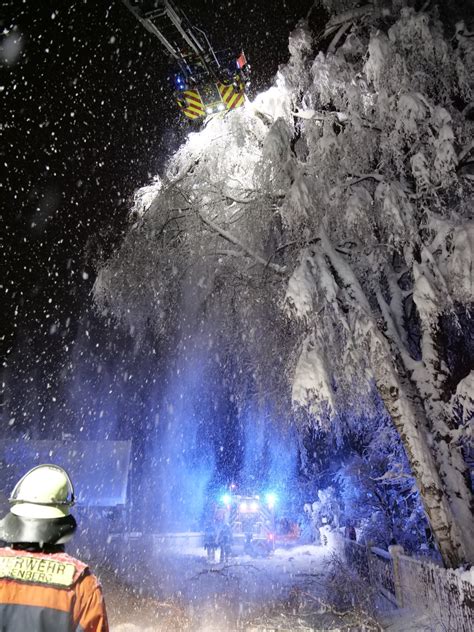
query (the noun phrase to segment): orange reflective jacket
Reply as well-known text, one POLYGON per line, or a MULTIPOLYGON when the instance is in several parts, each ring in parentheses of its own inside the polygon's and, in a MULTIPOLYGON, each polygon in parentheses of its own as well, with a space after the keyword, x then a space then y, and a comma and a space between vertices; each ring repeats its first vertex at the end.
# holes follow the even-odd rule
POLYGON ((0 550, 0 631, 9 632, 108 632, 107 617, 100 584, 86 565, 64 553, 49 554, 4 548, 0 550))

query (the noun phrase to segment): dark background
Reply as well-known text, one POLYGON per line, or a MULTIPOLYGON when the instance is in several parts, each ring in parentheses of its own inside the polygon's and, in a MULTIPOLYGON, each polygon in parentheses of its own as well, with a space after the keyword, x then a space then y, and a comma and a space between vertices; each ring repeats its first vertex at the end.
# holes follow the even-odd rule
MULTIPOLYGON (((95 267, 114 249, 126 227, 131 195, 136 188, 150 181, 190 130, 177 111, 167 79, 171 67, 158 40, 146 31, 119 0, 102 2, 93 0, 28 2, 13 0, 2 3, 1 30, 20 38, 21 51, 14 63, 5 63, 5 55, 1 54, 2 118, 1 162, 3 173, 0 192, 2 219, 0 288, 2 299, 0 347, 3 376, 11 384, 7 401, 2 402, 3 410, 23 407, 33 399, 24 392, 35 390, 37 414, 44 418, 58 408, 67 367, 76 344, 76 366, 85 352, 77 352, 78 338, 84 338, 99 357, 105 344, 110 354, 101 356, 113 374, 114 357, 126 352, 131 343, 93 313, 91 294, 95 267)), ((181 2, 189 17, 207 31, 215 48, 244 49, 252 66, 252 94, 270 85, 280 63, 286 62, 288 33, 312 5, 312 0, 262 2, 206 0, 202 2, 181 2)))

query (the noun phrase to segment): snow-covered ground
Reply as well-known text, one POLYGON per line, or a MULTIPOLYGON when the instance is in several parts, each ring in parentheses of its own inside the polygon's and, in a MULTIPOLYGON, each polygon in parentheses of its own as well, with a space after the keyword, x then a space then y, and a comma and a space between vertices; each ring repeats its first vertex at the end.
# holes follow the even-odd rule
POLYGON ((208 564, 202 548, 185 548, 180 552, 149 551, 124 553, 122 569, 114 573, 99 569, 108 609, 112 632, 154 632, 187 630, 228 632, 239 629, 246 629, 246 625, 259 620, 279 618, 281 622, 294 616, 300 594, 306 594, 316 598, 324 595, 324 580, 330 548, 309 545, 278 550, 270 558, 254 558, 247 555, 235 556, 226 564, 208 564))
MULTIPOLYGON (((102 581, 112 632, 260 632, 269 631, 296 632, 321 630, 330 631, 353 632, 384 629, 390 632, 413 632, 437 629, 428 615, 415 617, 412 612, 394 609, 381 597, 376 607, 378 623, 361 615, 361 611, 339 616, 331 607, 331 590, 328 586, 330 559, 334 551, 332 547, 305 545, 278 549, 269 557, 254 558, 247 555, 233 555, 228 563, 208 564, 203 548, 193 545, 191 537, 184 539, 180 550, 175 545, 166 550, 160 537, 145 541, 137 539, 132 545, 116 551, 119 557, 109 556, 109 566, 95 569, 102 581)), ((348 593, 354 587, 347 586, 348 593)))

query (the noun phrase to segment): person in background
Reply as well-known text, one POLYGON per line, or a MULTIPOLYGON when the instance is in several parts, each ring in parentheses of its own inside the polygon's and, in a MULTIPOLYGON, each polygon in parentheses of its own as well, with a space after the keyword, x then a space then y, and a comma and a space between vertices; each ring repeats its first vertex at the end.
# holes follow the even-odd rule
POLYGON ((225 562, 224 563, 228 561, 231 553, 232 543, 232 532, 229 523, 223 523, 219 532, 218 537, 218 546, 220 549, 220 563, 225 562))
POLYGON ((71 539, 77 527, 76 521, 69 511, 74 502, 74 490, 71 480, 64 469, 56 465, 45 464, 36 467, 25 474, 16 485, 11 495, 9 512, 0 522, 0 539, 8 545, 0 550, 0 631, 8 632, 108 632, 108 623, 104 601, 100 584, 87 565, 65 553, 64 544, 71 539))
POLYGON ((354 541, 356 541, 357 537, 355 528, 351 521, 347 521, 345 528, 344 535, 345 538, 354 541))
POLYGON ((213 522, 210 521, 206 523, 204 533, 204 540, 203 544, 205 549, 207 553, 207 560, 210 564, 216 561, 217 538, 216 529, 213 522))

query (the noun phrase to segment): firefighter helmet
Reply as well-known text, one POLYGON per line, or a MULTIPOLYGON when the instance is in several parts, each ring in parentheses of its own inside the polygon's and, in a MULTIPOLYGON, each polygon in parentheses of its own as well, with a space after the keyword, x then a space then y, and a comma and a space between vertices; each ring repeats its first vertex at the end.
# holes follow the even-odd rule
POLYGON ((16 545, 21 544, 33 545, 38 544, 41 550, 48 545, 62 545, 70 539, 77 527, 74 517, 69 514, 69 509, 74 502, 74 491, 72 483, 67 473, 60 466, 45 464, 36 467, 26 473, 15 486, 9 500, 11 505, 10 511, 0 522, 0 540, 16 545))
POLYGON ((69 514, 69 509, 74 503, 74 489, 70 478, 66 471, 58 465, 44 464, 36 467, 27 472, 16 484, 9 500, 11 507, 11 513, 21 517, 39 519, 48 519, 63 518, 69 514))

